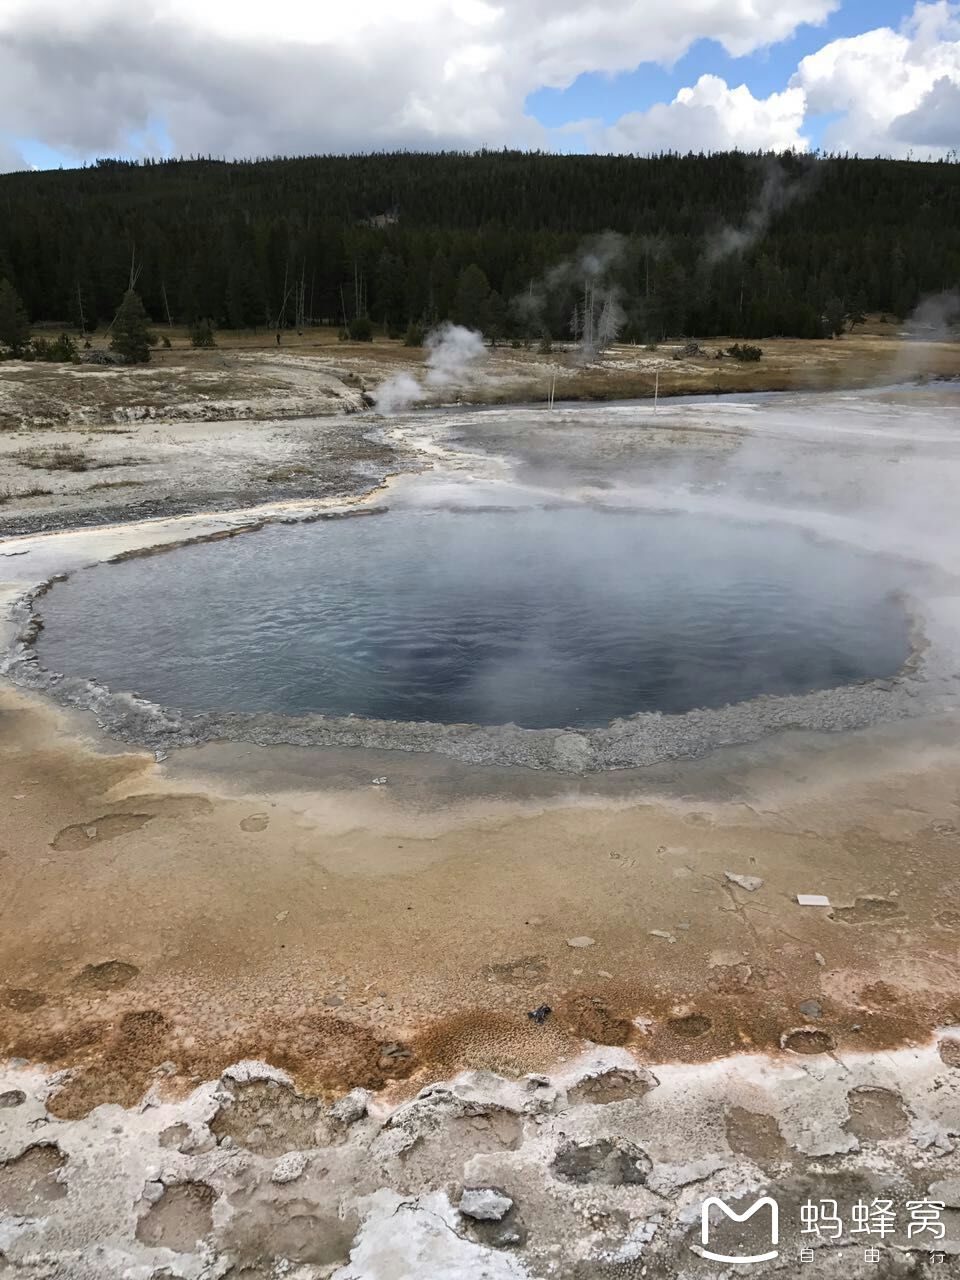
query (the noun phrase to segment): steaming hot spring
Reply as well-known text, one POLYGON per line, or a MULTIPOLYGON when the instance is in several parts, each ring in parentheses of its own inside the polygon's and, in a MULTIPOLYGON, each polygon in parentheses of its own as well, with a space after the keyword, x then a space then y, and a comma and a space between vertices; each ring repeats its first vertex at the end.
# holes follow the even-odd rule
POLYGON ((190 712, 274 713, 408 722, 592 729, 641 712, 683 713, 773 695, 801 694, 895 674, 909 653, 909 623, 896 595, 897 568, 850 548, 818 541, 795 529, 701 516, 572 503, 470 511, 411 506, 303 525, 274 525, 228 542, 185 546, 165 554, 84 570, 54 588, 43 604, 45 625, 38 647, 42 666, 190 712))

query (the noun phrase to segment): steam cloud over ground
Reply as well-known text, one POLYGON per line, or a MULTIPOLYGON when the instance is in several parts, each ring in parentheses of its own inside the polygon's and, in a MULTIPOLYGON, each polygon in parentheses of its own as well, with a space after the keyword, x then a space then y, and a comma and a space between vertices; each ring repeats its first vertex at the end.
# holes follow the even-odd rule
POLYGON ((486 355, 483 337, 479 332, 447 322, 429 332, 424 343, 427 353, 422 385, 412 374, 404 372, 391 376, 372 393, 376 410, 386 416, 405 411, 422 398, 425 388, 454 390, 469 381, 475 381, 478 375, 478 367, 486 355))

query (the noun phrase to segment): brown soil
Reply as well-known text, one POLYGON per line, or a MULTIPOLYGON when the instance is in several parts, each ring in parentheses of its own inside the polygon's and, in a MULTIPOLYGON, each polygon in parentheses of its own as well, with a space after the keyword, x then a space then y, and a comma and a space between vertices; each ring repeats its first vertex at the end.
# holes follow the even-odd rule
POLYGON ((642 1062, 706 1060, 735 1051, 836 1052, 916 1041, 956 1017, 960 996, 957 931, 935 917, 958 909, 955 749, 915 765, 907 746, 831 741, 791 791, 778 773, 767 796, 759 769, 751 805, 656 800, 633 781, 616 798, 573 805, 510 800, 432 807, 425 792, 413 806, 383 788, 226 796, 205 789, 202 772, 180 788, 145 755, 105 753, 79 738, 62 715, 6 690, 0 697, 0 793, 12 797, 0 822, 5 897, 0 908, 0 1052, 76 1070, 50 1105, 57 1116, 78 1116, 100 1102, 135 1103, 153 1082, 180 1093, 242 1057, 264 1058, 290 1071, 303 1091, 330 1095, 355 1085, 407 1089, 465 1066, 516 1072, 543 1069, 589 1042, 627 1046, 642 1062), (747 896, 723 881, 726 868, 763 877, 763 889, 747 896), (798 908, 793 895, 813 889, 831 894, 834 911, 798 908), (823 1016, 806 1026, 799 1004, 817 1000, 823 1016), (570 948, 569 937, 595 938, 589 950, 570 948), (527 1015, 544 1003, 552 1010, 541 1023, 527 1015), (894 902, 895 912, 863 906, 874 901, 894 902))

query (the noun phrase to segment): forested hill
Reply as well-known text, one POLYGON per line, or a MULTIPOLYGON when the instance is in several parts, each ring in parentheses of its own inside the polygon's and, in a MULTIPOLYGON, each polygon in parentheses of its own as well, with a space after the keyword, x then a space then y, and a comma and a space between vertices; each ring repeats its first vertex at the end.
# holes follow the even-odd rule
POLYGON ((318 321, 343 325, 363 315, 397 335, 410 324, 450 318, 480 327, 493 336, 564 335, 586 275, 597 271, 622 304, 628 337, 657 338, 668 334, 815 335, 838 314, 870 310, 904 317, 924 295, 960 285, 960 164, 732 154, 643 158, 486 152, 467 154, 389 154, 234 162, 201 160, 136 163, 103 161, 85 169, 13 174, 0 177, 0 271, 20 293, 33 320, 76 321, 81 300, 87 322, 112 318, 136 260, 137 286, 153 319, 188 322, 201 317, 232 327, 318 321), (591 237, 613 231, 590 260, 591 237))

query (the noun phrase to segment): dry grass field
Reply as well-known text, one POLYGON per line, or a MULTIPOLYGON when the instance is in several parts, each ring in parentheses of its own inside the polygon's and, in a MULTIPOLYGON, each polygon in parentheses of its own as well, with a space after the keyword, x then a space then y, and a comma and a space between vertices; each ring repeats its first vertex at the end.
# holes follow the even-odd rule
MULTIPOLYGON (((365 396, 395 374, 421 375, 428 352, 383 338, 367 343, 340 342, 333 328, 310 328, 301 334, 286 330, 278 347, 273 332, 218 332, 215 349, 195 350, 184 329, 166 331, 167 347, 158 342, 149 365, 132 367, 45 364, 13 361, 0 362, 0 430, 38 428, 85 429, 145 421, 166 422, 265 420, 321 416, 363 409, 365 396)), ((960 343, 898 332, 895 327, 874 322, 836 340, 763 339, 761 361, 743 364, 728 356, 717 357, 734 339, 710 339, 695 356, 682 355, 679 340, 648 347, 620 343, 595 362, 583 363, 573 346, 555 343, 551 351, 505 345, 490 348, 462 379, 423 388, 422 405, 544 403, 553 393, 558 400, 614 400, 690 394, 711 396, 739 392, 854 389, 922 379, 960 377, 960 343)), ((93 337, 92 348, 107 348, 104 334, 93 337)))

